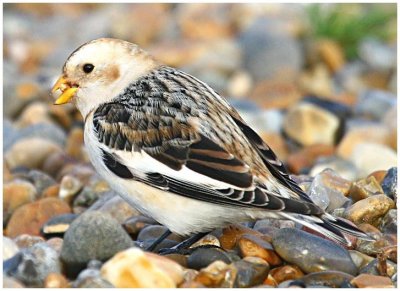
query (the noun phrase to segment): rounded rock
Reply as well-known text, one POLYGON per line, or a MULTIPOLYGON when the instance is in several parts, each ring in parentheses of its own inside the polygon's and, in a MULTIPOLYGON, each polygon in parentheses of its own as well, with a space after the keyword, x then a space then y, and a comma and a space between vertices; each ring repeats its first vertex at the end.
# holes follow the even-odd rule
POLYGON ((285 260, 300 267, 305 273, 333 270, 340 271, 353 275, 357 273, 357 269, 352 260, 347 250, 332 242, 299 230, 294 228, 284 228, 276 232, 273 238, 272 243, 277 253, 285 260))
POLYGON ((64 240, 61 252, 61 258, 67 266, 68 272, 73 274, 78 272, 85 267, 87 263, 92 259, 104 260, 108 259, 118 252, 134 245, 129 236, 123 229, 119 223, 109 215, 98 211, 87 211, 74 220, 64 235, 64 240))
POLYGON ((187 264, 188 268, 199 270, 208 266, 212 263, 216 261, 222 261, 228 264, 232 262, 228 255, 223 251, 221 249, 213 248, 214 247, 208 248, 204 248, 200 247, 193 251, 191 255, 188 257, 187 264))
POLYGON ((6 232, 8 236, 13 238, 21 234, 40 235, 40 231, 42 226, 51 218, 58 215, 71 212, 70 207, 64 202, 58 199, 54 198, 45 198, 22 206, 17 209, 13 214, 10 219, 6 229, 6 232))

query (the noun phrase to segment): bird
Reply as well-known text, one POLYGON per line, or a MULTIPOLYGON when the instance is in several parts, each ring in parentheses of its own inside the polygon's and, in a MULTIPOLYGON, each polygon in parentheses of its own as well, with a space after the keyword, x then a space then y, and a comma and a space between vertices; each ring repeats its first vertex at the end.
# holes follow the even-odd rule
POLYGON ((84 140, 90 160, 96 170, 123 199, 143 214, 152 218, 169 229, 160 239, 164 239, 172 232, 182 236, 194 236, 179 248, 186 247, 212 230, 232 224, 267 218, 292 220, 311 229, 340 244, 347 246, 352 244, 343 233, 369 240, 368 235, 344 219, 331 215, 316 205, 295 181, 272 150, 225 99, 208 85, 195 77, 178 69, 163 64, 137 45, 123 40, 108 38, 100 38, 85 43, 72 52, 64 64, 61 75, 52 89, 56 105, 73 102, 81 113, 84 121, 84 140))

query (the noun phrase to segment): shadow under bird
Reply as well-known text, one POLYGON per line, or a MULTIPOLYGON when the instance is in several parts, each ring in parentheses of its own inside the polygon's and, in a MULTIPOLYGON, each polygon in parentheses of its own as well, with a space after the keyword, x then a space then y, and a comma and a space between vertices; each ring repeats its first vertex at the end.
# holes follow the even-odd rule
POLYGON ((136 45, 122 40, 106 38, 101 38, 82 45, 71 54, 63 66, 62 74, 52 89, 53 94, 58 94, 55 104, 74 102, 85 120, 84 139, 91 162, 98 172, 122 198, 142 213, 165 225, 169 230, 148 249, 153 250, 171 231, 184 236, 195 235, 171 249, 160 251, 166 253, 187 249, 191 244, 212 230, 229 224, 265 218, 290 219, 308 227, 343 245, 350 245, 343 233, 371 241, 365 233, 342 219, 330 215, 316 205, 288 174, 284 166, 271 149, 244 121, 238 113, 228 102, 205 83, 186 73, 160 63, 136 45))

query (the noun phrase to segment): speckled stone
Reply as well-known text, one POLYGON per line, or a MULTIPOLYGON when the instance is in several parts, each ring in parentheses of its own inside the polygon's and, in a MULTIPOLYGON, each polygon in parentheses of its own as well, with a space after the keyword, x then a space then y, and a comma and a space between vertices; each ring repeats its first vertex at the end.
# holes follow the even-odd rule
POLYGON ((394 201, 385 195, 380 193, 379 195, 375 195, 359 201, 354 204, 348 208, 345 212, 345 217, 356 224, 365 223, 369 223, 375 226, 377 222, 378 224, 378 219, 386 214, 390 209, 394 208, 394 201))
POLYGON ((285 228, 276 232, 272 242, 276 252, 285 260, 298 266, 306 273, 331 270, 341 271, 353 275, 357 273, 357 269, 352 260, 347 250, 332 242, 296 229, 285 228))
POLYGON ((264 280, 268 274, 269 268, 270 270, 268 263, 260 258, 249 257, 246 259, 234 262, 233 265, 236 267, 237 271, 236 279, 234 285, 235 288, 247 288, 255 286, 261 284, 264 280))
POLYGON ((118 252, 133 246, 133 243, 128 235, 118 223, 118 222, 109 215, 96 211, 87 211, 74 220, 65 234, 61 254, 61 258, 66 265, 70 273, 75 274, 84 268, 87 262, 92 259, 105 260, 111 257, 118 252))

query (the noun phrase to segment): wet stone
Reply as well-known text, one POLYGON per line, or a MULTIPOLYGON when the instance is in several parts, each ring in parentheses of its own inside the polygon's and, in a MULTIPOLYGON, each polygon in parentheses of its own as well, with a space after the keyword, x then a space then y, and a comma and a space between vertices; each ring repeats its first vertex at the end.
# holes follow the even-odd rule
POLYGON ((284 266, 275 268, 271 270, 269 274, 273 277, 278 284, 285 281, 290 280, 296 280, 304 276, 304 274, 299 267, 298 267, 294 265, 286 265, 284 266))
POLYGON ((389 169, 381 185, 384 192, 387 196, 396 201, 397 197, 397 167, 392 167, 394 168, 389 169))
POLYGON ((222 230, 222 234, 219 238, 219 240, 223 249, 228 249, 226 250, 232 249, 236 246, 238 239, 244 234, 252 234, 258 236, 262 236, 262 234, 250 228, 248 228, 238 224, 234 224, 227 227, 222 230))
POLYGON ((378 194, 359 201, 354 204, 348 208, 345 212, 345 217, 356 224, 367 223, 374 225, 378 224, 378 219, 386 214, 390 209, 394 208, 394 201, 383 194, 378 194))
POLYGON ((281 264, 282 262, 281 260, 274 250, 274 249, 270 243, 266 241, 259 237, 250 234, 246 234, 239 239, 238 244, 242 257, 258 257, 263 259, 268 262, 272 266, 276 266, 281 264))
POLYGON ((28 286, 33 287, 42 287, 44 283, 45 278, 51 273, 61 273, 61 264, 59 260, 57 252, 45 243, 39 243, 27 249, 21 250, 21 258, 19 263, 17 267, 12 272, 12 276, 16 278, 28 286))
POLYGON ((354 202, 367 198, 374 195, 380 194, 384 193, 380 185, 374 176, 367 177, 369 178, 359 180, 353 183, 350 189, 349 196, 354 202))
POLYGON ((304 283, 307 288, 318 286, 325 287, 338 288, 342 288, 342 286, 347 286, 354 277, 354 276, 343 272, 337 271, 323 271, 321 272, 317 272, 309 274, 300 279, 304 283))
POLYGON ((397 234, 397 209, 390 209, 383 218, 381 224, 380 229, 383 233, 396 234, 397 234))
POLYGON ((204 247, 199 247, 190 254, 187 260, 188 269, 189 268, 199 270, 208 266, 212 263, 216 261, 222 261, 228 264, 232 262, 228 255, 222 250, 217 248, 211 247, 212 248, 207 247, 203 248, 204 247))
POLYGON ((154 219, 144 216, 140 215, 138 216, 134 216, 129 218, 122 224, 124 228, 131 236, 136 237, 139 233, 141 230, 150 225, 158 224, 157 223, 154 219))
POLYGON ((70 274, 75 274, 81 270, 91 259, 105 260, 111 257, 119 251, 126 249, 134 245, 129 236, 118 223, 118 222, 109 215, 96 211, 88 211, 76 218, 72 223, 65 234, 61 254, 61 258, 66 265, 70 274))
POLYGON ((285 228, 276 232, 272 242, 276 252, 285 260, 298 266, 306 273, 331 270, 341 271, 352 275, 357 273, 357 269, 352 260, 347 250, 332 242, 296 229, 285 228))
POLYGON ((374 259, 373 257, 367 255, 355 250, 350 250, 349 252, 353 261, 359 270, 364 267, 374 259))
POLYGON ((237 270, 236 279, 234 285, 235 288, 247 288, 255 286, 261 284, 264 280, 267 275, 269 270, 269 266, 267 262, 263 260, 256 261, 255 259, 241 260, 233 263, 237 270))
MULTIPOLYGON (((364 274, 381 275, 382 275, 379 270, 379 265, 382 263, 377 259, 373 259, 366 265, 362 268, 360 269, 360 273, 364 274)), ((384 275, 388 275, 390 277, 397 273, 397 264, 389 260, 385 260, 384 264, 386 264, 385 268, 386 270, 386 274, 384 275)))
POLYGON ((201 269, 197 276, 194 279, 194 281, 202 284, 207 287, 233 288, 234 283, 237 273, 237 269, 231 264, 229 265, 222 261, 218 260, 209 265, 208 267, 201 269))

